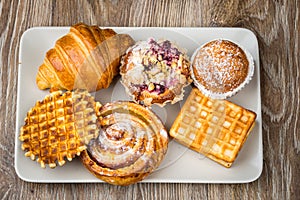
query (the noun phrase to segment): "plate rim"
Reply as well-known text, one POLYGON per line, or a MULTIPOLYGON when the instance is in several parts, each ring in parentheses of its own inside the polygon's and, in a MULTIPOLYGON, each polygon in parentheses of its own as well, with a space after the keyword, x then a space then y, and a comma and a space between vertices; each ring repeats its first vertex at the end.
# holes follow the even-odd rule
MULTIPOLYGON (((21 91, 20 90, 22 66, 22 60, 21 62, 22 53, 21 48, 23 47, 24 37, 32 31, 41 30, 64 30, 68 31, 71 26, 39 26, 35 27, 32 27, 24 31, 21 37, 19 46, 18 65, 17 101, 16 110, 15 138, 14 167, 17 174, 19 178, 23 180, 28 182, 47 183, 68 183, 72 182, 79 183, 100 183, 104 181, 98 180, 94 180, 96 181, 86 179, 84 180, 47 180, 49 181, 41 180, 36 180, 27 178, 22 175, 17 165, 18 161, 17 152, 20 147, 18 144, 18 137, 21 124, 19 124, 20 118, 20 108, 19 104, 21 91)), ((258 142, 260 150, 258 151, 260 155, 259 156, 261 161, 256 174, 250 178, 243 181, 233 181, 229 180, 225 181, 212 180, 210 181, 192 180, 187 179, 183 180, 167 179, 162 180, 156 179, 146 179, 140 182, 143 183, 248 183, 252 182, 256 180, 261 176, 263 169, 263 152, 262 129, 262 124, 261 101, 261 94, 260 75, 260 71, 256 70, 257 76, 257 85, 258 83, 257 91, 259 99, 258 98, 257 111, 260 113, 257 113, 257 122, 260 122, 258 126, 259 138, 258 142)), ((99 26, 102 28, 111 28, 116 31, 124 29, 130 30, 145 29, 158 29, 181 30, 193 29, 196 30, 202 29, 203 30, 223 30, 232 31, 239 30, 248 32, 251 36, 255 38, 257 49, 256 47, 257 60, 255 60, 257 67, 255 68, 260 70, 260 66, 259 47, 257 38, 254 32, 246 28, 240 27, 125 27, 103 26, 99 26)))

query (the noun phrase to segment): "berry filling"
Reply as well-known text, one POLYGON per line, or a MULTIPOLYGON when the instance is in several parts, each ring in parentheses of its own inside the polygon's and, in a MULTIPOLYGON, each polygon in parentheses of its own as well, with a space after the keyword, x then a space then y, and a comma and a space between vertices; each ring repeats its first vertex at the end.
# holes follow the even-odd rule
POLYGON ((134 85, 134 87, 138 88, 138 90, 140 93, 144 91, 147 91, 151 93, 157 93, 158 95, 165 92, 166 88, 166 87, 160 84, 155 83, 151 83, 148 85, 145 84, 141 85, 134 85))
MULTIPOLYGON (((154 62, 154 60, 159 61, 165 61, 165 63, 169 66, 171 66, 173 62, 177 62, 179 59, 180 54, 181 54, 177 48, 173 47, 172 48, 171 42, 167 40, 162 42, 163 43, 159 43, 153 39, 150 39, 148 43, 152 46, 150 48, 147 52, 146 55, 149 55, 154 62)), ((146 64, 145 67, 149 67, 150 66, 146 64)))
POLYGON ((122 74, 123 80, 123 85, 127 86, 131 93, 138 99, 148 98, 146 93, 142 94, 144 91, 154 95, 160 95, 160 98, 165 98, 165 95, 170 95, 165 91, 170 91, 170 93, 177 95, 181 95, 182 89, 184 86, 190 83, 189 74, 189 61, 185 54, 179 50, 177 46, 168 40, 155 41, 155 39, 151 38, 147 41, 142 41, 134 46, 127 55, 125 62, 127 66, 123 66, 125 74, 122 74))

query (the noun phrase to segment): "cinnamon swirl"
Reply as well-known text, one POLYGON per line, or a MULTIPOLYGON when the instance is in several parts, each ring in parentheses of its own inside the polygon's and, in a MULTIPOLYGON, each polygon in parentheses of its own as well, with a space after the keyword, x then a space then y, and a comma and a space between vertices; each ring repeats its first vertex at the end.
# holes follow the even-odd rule
POLYGON ((88 145, 86 150, 81 153, 81 159, 86 168, 97 177, 108 183, 116 185, 127 185, 138 182, 143 179, 157 168, 163 159, 166 153, 168 144, 168 135, 166 130, 159 118, 150 110, 133 102, 119 101, 117 102, 109 103, 100 108, 99 112, 101 128, 98 138, 92 139, 88 145))

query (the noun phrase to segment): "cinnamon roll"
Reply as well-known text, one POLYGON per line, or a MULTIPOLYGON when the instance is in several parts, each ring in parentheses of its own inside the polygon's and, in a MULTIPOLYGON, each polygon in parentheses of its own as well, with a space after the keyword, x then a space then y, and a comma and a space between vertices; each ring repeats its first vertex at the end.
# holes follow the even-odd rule
POLYGON ((135 183, 142 180, 157 168, 163 159, 166 153, 168 144, 168 135, 166 130, 159 118, 150 110, 136 103, 124 101, 115 102, 109 103, 100 108, 99 112, 101 128, 99 135, 97 138, 91 140, 87 146, 87 149, 81 153, 81 159, 85 167, 97 177, 106 182, 116 185, 127 185, 135 183))

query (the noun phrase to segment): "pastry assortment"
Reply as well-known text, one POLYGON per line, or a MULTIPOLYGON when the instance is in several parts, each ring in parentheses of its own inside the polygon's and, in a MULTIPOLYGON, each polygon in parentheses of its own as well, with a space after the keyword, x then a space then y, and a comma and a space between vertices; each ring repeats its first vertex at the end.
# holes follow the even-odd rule
POLYGON ((81 162, 93 175, 108 183, 116 185, 128 185, 141 181, 157 169, 167 153, 169 137, 193 150, 202 154, 228 168, 232 165, 255 123, 256 115, 253 111, 231 102, 225 99, 237 93, 250 81, 253 74, 254 66, 252 57, 247 51, 229 40, 217 39, 207 43, 197 49, 190 60, 186 52, 177 46, 173 41, 150 38, 145 41, 135 41, 127 34, 117 34, 111 29, 102 29, 97 26, 90 26, 80 23, 70 27, 70 32, 57 40, 54 47, 47 52, 43 63, 37 71, 36 82, 39 89, 50 89, 50 93, 42 100, 37 102, 28 112, 23 125, 20 130, 19 138, 22 142, 21 148, 25 151, 25 156, 37 161, 44 168, 48 165, 52 169, 58 165, 63 166, 66 158, 70 161, 76 156, 80 156, 81 162), (107 103, 103 105, 92 97, 90 93, 108 87, 117 74, 121 74, 121 82, 133 101, 116 101, 107 103), (164 106, 168 103, 173 104, 183 100, 184 89, 188 84, 193 84, 193 88, 182 108, 169 131, 150 107, 154 104, 164 106))

